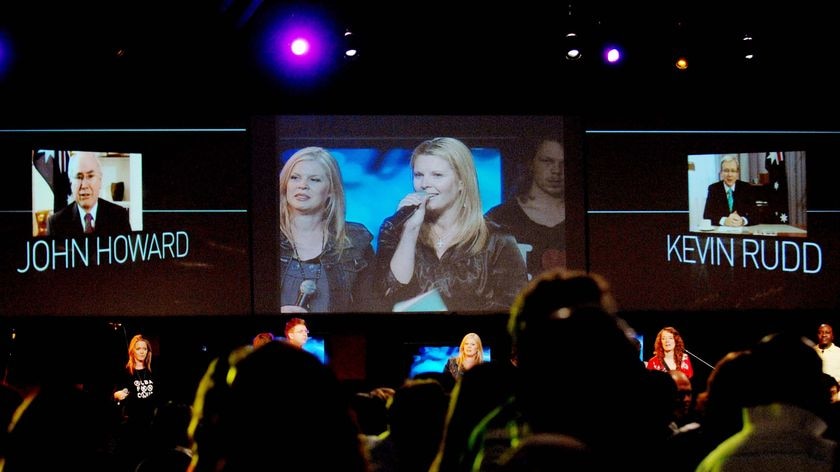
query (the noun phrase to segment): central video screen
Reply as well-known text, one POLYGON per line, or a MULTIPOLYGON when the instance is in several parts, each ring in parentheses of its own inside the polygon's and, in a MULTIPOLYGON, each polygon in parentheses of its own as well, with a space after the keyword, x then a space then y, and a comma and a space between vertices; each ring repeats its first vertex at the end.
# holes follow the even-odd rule
POLYGON ((262 116, 252 121, 254 236, 254 305, 257 314, 413 312, 481 313, 507 312, 517 293, 537 271, 565 263, 564 174, 563 117, 552 116, 262 116), (502 211, 518 200, 528 209, 528 184, 540 180, 541 192, 534 200, 551 207, 535 230, 526 235, 502 211), (533 169, 546 168, 543 179, 533 179, 533 169))

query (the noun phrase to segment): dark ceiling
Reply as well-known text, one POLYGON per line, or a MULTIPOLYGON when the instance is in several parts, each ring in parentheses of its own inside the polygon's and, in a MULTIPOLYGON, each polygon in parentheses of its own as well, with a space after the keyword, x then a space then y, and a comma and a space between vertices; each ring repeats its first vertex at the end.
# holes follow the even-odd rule
POLYGON ((776 7, 739 2, 621 2, 579 2, 568 16, 569 3, 531 2, 392 2, 380 5, 325 6, 326 2, 305 2, 301 5, 329 14, 337 27, 351 24, 365 48, 357 61, 341 65, 330 74, 303 87, 279 81, 257 65, 254 52, 257 34, 272 15, 291 6, 291 2, 230 0, 50 2, 28 1, 25 6, 0 5, 0 30, 11 40, 14 62, 0 82, 0 98, 20 114, 46 108, 107 109, 111 113, 163 113, 232 111, 247 113, 579 113, 692 110, 714 113, 768 112, 774 110, 806 113, 816 104, 833 104, 837 79, 826 57, 838 43, 833 36, 833 12, 801 2, 776 7), (570 26, 579 29, 591 48, 612 36, 627 46, 627 61, 620 67, 606 67, 591 49, 581 62, 566 62, 560 49, 562 36, 570 26), (672 67, 671 56, 677 44, 687 45, 692 60, 690 69, 680 73, 672 67), (748 64, 737 53, 744 32, 753 33, 759 56, 748 64))

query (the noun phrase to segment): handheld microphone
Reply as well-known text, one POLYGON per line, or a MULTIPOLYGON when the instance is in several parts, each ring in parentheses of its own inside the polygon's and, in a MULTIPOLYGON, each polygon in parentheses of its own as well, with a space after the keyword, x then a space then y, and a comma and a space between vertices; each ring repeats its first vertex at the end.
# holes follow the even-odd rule
MULTIPOLYGON (((420 207, 420 206, 425 204, 425 200, 415 205, 407 205, 399 208, 395 214, 387 220, 391 227, 395 229, 401 227, 420 207)), ((425 192, 416 192, 417 195, 424 197, 429 194, 425 192)))
POLYGON ((302 281, 299 288, 299 291, 295 305, 302 307, 307 308, 311 300, 314 296, 317 289, 316 283, 313 280, 307 279, 302 281))

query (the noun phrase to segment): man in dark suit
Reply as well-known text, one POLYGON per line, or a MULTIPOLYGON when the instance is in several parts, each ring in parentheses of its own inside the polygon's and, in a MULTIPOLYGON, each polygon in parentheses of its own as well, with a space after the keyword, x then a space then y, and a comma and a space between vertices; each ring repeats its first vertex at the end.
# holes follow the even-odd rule
POLYGON ((102 176, 101 165, 95 153, 87 152, 76 152, 70 159, 68 171, 74 202, 48 218, 47 235, 57 237, 65 237, 82 236, 86 234, 106 235, 129 234, 131 230, 128 212, 125 208, 99 197, 102 184, 102 176))
POLYGON ((738 179, 740 173, 738 156, 733 154, 728 154, 723 157, 720 165, 721 181, 709 185, 703 216, 704 219, 710 219, 713 225, 740 227, 758 223, 751 216, 755 207, 755 194, 749 183, 738 179))

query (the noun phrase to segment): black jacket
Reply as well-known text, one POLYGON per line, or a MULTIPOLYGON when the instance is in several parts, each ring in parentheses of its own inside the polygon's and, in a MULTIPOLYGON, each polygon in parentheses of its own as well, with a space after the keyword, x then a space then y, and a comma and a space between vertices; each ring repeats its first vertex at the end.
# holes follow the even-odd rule
POLYGON ((382 298, 386 310, 390 311, 394 304, 434 289, 438 290, 449 312, 507 312, 518 293, 527 282, 527 269, 514 237, 503 231, 498 224, 485 219, 490 233, 486 247, 476 255, 470 256, 464 247, 457 246, 449 248, 439 260, 433 248, 419 243, 416 251, 414 273, 410 282, 404 285, 397 281, 390 269, 390 262, 400 238, 401 227, 395 228, 386 221, 381 225, 378 242, 377 292, 382 298))
MULTIPOLYGON (((333 241, 328 241, 320 260, 323 272, 329 283, 329 300, 330 312, 361 312, 372 311, 370 298, 375 256, 371 243, 372 235, 366 227, 359 223, 347 222, 345 228, 351 245, 339 254, 333 241)), ((290 241, 281 233, 279 248, 279 283, 282 284, 290 262, 294 257, 294 250, 290 241)), ((282 293, 282 287, 278 293, 282 293)), ((281 306, 285 303, 279 302, 281 306)))

